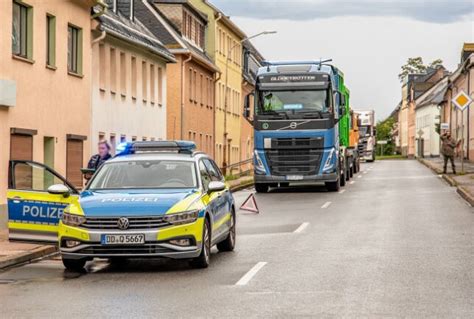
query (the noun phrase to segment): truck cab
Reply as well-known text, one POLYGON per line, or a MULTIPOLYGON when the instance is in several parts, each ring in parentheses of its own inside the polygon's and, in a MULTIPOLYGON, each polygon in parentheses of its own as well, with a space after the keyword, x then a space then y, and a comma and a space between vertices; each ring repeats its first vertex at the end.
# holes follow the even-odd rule
POLYGON ((286 186, 290 183, 324 183, 329 190, 338 191, 346 169, 340 159, 339 120, 344 116, 345 96, 338 90, 337 74, 339 70, 323 61, 299 61, 297 62, 266 62, 257 73, 254 96, 254 106, 250 105, 250 95, 246 96, 244 115, 248 118, 250 107, 254 107, 254 118, 249 120, 254 126, 254 165, 255 187, 257 192, 267 192, 270 187, 286 186))
POLYGON ((359 134, 359 142, 358 147, 361 158, 362 159, 368 162, 372 162, 375 161, 376 143, 375 113, 375 111, 370 110, 365 111, 357 111, 358 118, 359 134))

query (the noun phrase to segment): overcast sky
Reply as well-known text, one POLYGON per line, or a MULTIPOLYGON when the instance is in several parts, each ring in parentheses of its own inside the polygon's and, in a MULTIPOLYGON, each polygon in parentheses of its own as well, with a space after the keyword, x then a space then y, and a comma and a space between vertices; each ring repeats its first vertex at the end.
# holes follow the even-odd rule
POLYGON ((354 109, 372 108, 376 110, 378 119, 383 119, 394 109, 401 97, 400 83, 397 77, 401 65, 410 57, 421 56, 426 63, 440 57, 448 69, 453 70, 457 67, 463 42, 474 42, 474 0, 433 0, 429 1, 417 0, 389 1, 359 0, 210 0, 230 16, 235 23, 249 35, 265 30, 277 30, 277 34, 263 36, 252 41, 267 60, 286 60, 332 58, 334 64, 344 71, 346 83, 351 91, 351 103, 354 109))

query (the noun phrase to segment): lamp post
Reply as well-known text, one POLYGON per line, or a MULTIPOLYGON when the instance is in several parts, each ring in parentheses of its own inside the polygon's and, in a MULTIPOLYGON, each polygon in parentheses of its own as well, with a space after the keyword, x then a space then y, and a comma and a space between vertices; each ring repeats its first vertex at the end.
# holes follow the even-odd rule
POLYGON ((223 167, 224 175, 226 175, 227 168, 227 163, 230 162, 230 145, 231 139, 228 139, 227 124, 228 97, 228 71, 230 56, 233 50, 240 45, 245 42, 262 35, 273 34, 278 33, 275 31, 264 31, 245 38, 241 40, 229 48, 227 52, 225 70, 224 105, 224 134, 223 157, 223 164, 222 162, 223 167))

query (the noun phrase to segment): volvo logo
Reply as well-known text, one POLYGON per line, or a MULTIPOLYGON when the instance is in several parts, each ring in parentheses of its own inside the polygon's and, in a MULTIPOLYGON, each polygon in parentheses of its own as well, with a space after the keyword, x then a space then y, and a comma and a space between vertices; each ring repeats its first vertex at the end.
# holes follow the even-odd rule
POLYGON ((267 129, 269 128, 269 124, 265 122, 265 123, 262 124, 262 128, 266 130, 267 129))
POLYGON ((292 129, 296 129, 297 127, 297 123, 295 122, 291 122, 289 127, 292 129))
POLYGON ((126 218, 124 217, 122 217, 118 219, 117 223, 117 227, 122 230, 125 230, 129 228, 129 220, 126 218))

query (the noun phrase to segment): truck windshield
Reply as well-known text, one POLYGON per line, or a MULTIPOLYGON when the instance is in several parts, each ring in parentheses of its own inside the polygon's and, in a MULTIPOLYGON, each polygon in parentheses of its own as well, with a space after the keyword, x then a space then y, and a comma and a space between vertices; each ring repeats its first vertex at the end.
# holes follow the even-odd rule
POLYGON ((285 91, 276 90, 272 91, 260 91, 258 95, 256 112, 261 115, 280 113, 309 113, 313 112, 318 114, 329 112, 329 96, 326 90, 291 90, 285 91))
POLYGON ((105 163, 91 182, 87 190, 128 189, 151 189, 174 188, 195 188, 197 184, 194 162, 189 161, 155 160, 139 160, 135 161, 105 163))
POLYGON ((359 127, 359 133, 360 137, 362 137, 369 136, 370 134, 370 126, 363 126, 359 127))

